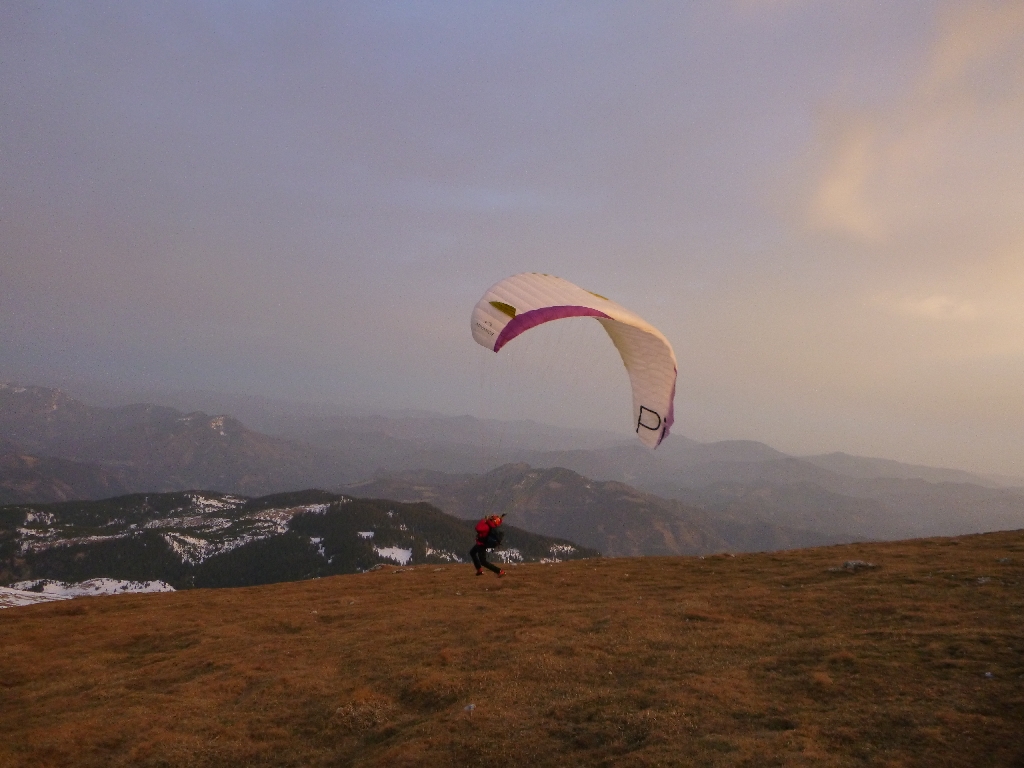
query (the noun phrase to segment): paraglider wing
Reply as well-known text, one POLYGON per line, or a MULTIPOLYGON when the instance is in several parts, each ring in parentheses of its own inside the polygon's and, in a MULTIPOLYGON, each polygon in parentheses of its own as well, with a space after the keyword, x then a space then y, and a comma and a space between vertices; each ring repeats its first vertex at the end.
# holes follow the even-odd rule
POLYGON ((502 280, 489 289, 473 310, 471 326, 474 339, 483 346, 497 352, 515 337, 540 324, 569 317, 593 317, 601 323, 618 351, 630 378, 633 398, 633 425, 640 440, 650 448, 656 448, 668 434, 673 421, 677 364, 671 345, 661 332, 634 313, 604 297, 585 290, 563 279, 540 273, 522 273, 502 280))

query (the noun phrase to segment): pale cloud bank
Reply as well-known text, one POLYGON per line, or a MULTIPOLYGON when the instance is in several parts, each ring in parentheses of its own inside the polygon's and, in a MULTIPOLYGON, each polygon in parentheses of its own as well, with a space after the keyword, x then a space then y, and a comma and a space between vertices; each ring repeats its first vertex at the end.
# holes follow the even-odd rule
POLYGON ((952 258, 987 259, 1008 242, 1024 242, 1024 155, 1019 148, 1024 145, 1024 4, 983 2, 950 6, 937 22, 936 35, 909 92, 898 94, 894 103, 867 110, 844 104, 825 109, 821 118, 823 151, 822 171, 808 201, 808 223, 812 228, 839 233, 869 243, 900 247, 911 258, 933 259, 952 258), (931 250, 914 254, 915 242, 931 250), (936 253, 936 242, 946 253, 936 253))
POLYGON ((906 298, 899 301, 896 305, 898 311, 909 316, 937 320, 975 320, 978 316, 978 307, 972 303, 941 295, 934 295, 922 299, 906 298))

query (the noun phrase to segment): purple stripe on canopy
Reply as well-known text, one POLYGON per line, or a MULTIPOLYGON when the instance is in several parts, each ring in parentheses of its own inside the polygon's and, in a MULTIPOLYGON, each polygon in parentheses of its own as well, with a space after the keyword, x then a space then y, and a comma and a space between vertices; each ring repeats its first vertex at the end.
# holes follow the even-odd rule
POLYGON ((525 312, 518 314, 503 328, 495 342, 493 349, 496 353, 507 343, 524 332, 541 324, 554 320, 572 317, 590 317, 612 319, 606 314, 596 309, 583 306, 551 306, 525 312))
MULTIPOLYGON (((656 447, 669 435, 670 429, 674 421, 674 401, 676 389, 676 382, 674 378, 669 404, 669 410, 667 415, 664 420, 664 426, 656 447)), ((674 369, 676 374, 678 369, 674 369)))

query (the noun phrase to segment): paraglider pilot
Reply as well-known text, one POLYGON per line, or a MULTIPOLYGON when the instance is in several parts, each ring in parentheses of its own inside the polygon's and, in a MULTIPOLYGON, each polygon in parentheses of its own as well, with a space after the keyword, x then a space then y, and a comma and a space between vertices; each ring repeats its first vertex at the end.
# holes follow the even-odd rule
POLYGON ((486 568, 495 573, 500 577, 505 575, 505 571, 487 561, 486 556, 487 550, 499 546, 503 537, 503 532, 499 529, 502 524, 504 515, 491 515, 480 520, 475 527, 476 535, 476 542, 470 551, 470 556, 475 567, 477 576, 483 575, 483 569, 486 568))

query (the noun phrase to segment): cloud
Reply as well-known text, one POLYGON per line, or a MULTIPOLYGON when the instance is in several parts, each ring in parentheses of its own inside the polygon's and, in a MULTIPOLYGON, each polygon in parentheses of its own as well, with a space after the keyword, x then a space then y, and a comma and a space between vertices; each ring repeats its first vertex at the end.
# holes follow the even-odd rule
POLYGON ((868 245, 901 246, 903 258, 978 258, 981 249, 993 252, 1024 233, 1024 135, 1024 5, 1016 3, 978 2, 954 7, 941 16, 932 44, 919 58, 909 86, 883 107, 828 107, 821 110, 818 170, 805 202, 806 222, 811 230, 841 235, 868 245))
POLYGON ((979 314, 978 306, 970 302, 944 295, 935 295, 924 298, 906 298, 899 300, 896 304, 896 308, 900 313, 915 317, 933 320, 972 320, 977 318, 979 314))
POLYGON ((1007 2, 976 2, 947 12, 942 22, 942 32, 933 47, 929 70, 923 82, 928 92, 938 93, 950 86, 963 85, 971 72, 998 62, 1003 55, 1019 49, 1024 40, 1024 4, 1011 0, 1007 2))
POLYGON ((881 158, 877 145, 876 132, 870 124, 859 122, 842 128, 841 135, 836 138, 831 162, 821 177, 810 203, 809 217, 814 228, 847 235, 859 240, 880 241, 883 234, 878 215, 873 209, 869 192, 869 183, 875 175, 881 158))
MULTIPOLYGON (((891 286, 875 295, 874 304, 881 312, 880 322, 888 325, 888 334, 914 343, 915 348, 930 358, 951 360, 1016 359, 1024 364, 1024 240, 1000 254, 994 255, 980 267, 971 265, 946 275, 912 275, 899 286, 891 286)), ((978 381, 979 397, 992 382, 978 381)))

